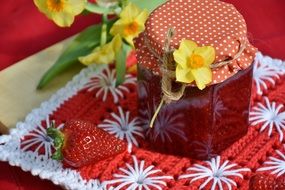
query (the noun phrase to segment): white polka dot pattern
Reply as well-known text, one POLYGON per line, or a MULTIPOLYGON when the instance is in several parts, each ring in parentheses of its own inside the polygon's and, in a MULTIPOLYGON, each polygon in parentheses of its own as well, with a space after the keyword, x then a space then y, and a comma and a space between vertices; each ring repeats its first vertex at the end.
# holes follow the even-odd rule
POLYGON ((145 36, 154 51, 161 56, 163 51, 163 46, 166 34, 169 28, 175 28, 175 34, 170 45, 174 48, 178 48, 181 40, 186 39, 192 40, 196 42, 201 46, 210 45, 216 48, 216 62, 224 61, 233 57, 239 52, 241 44, 246 44, 246 49, 245 50, 238 59, 231 62, 229 66, 226 66, 213 70, 213 84, 219 83, 230 77, 239 71, 248 67, 253 62, 254 56, 257 50, 248 42, 247 35, 247 29, 246 24, 241 14, 237 11, 233 5, 216 0, 170 0, 155 10, 150 16, 146 24, 146 31, 136 39, 135 44, 138 51, 138 61, 145 67, 151 69, 154 73, 159 74, 159 66, 160 64, 154 56, 145 45, 145 36))

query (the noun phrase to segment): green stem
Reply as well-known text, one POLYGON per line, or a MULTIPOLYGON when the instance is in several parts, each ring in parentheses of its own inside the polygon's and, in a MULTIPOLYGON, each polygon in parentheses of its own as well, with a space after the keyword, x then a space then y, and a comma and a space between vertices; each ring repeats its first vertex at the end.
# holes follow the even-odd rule
POLYGON ((103 14, 102 17, 102 21, 103 23, 101 33, 101 39, 100 43, 101 47, 107 43, 107 30, 108 16, 107 14, 103 14))
POLYGON ((126 7, 128 3, 128 0, 121 0, 121 2, 122 8, 126 7))
POLYGON ((53 139, 54 146, 56 150, 54 154, 52 155, 52 159, 57 160, 63 160, 62 148, 64 144, 64 134, 58 130, 58 129, 54 127, 54 123, 52 123, 51 128, 50 126, 47 130, 47 135, 53 139))
POLYGON ((122 43, 122 45, 121 49, 116 52, 116 65, 115 63, 116 69, 116 86, 118 86, 124 83, 125 79, 126 71, 126 62, 128 53, 130 52, 132 48, 127 44, 126 43, 122 43))
POLYGON ((114 12, 114 10, 113 9, 100 6, 94 3, 87 2, 86 6, 85 7, 86 11, 97 14, 113 14, 114 12))
POLYGON ((116 64, 115 62, 116 70, 116 86, 119 86, 124 83, 126 71, 126 55, 124 51, 122 50, 117 53, 116 54, 116 64))

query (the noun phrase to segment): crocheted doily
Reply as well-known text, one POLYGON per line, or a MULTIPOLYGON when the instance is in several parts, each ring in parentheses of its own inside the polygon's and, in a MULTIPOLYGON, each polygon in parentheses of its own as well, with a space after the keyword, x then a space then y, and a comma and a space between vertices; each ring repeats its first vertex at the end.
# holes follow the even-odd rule
MULTIPOLYGON (((47 101, 41 104, 40 108, 34 109, 26 118, 24 122, 19 122, 15 129, 11 130, 10 135, 0 136, 0 160, 7 161, 13 166, 19 166, 25 171, 29 171, 33 174, 49 180, 68 189, 88 190, 123 189, 133 190, 138 189, 177 189, 182 190, 213 189, 211 190, 233 189, 248 190, 249 180, 254 173, 271 173, 275 175, 281 175, 285 173, 285 149, 284 145, 285 117, 285 62, 264 56, 258 52, 254 64, 254 82, 249 131, 245 136, 219 155, 211 155, 211 142, 201 143, 201 154, 206 154, 214 157, 208 161, 197 161, 187 158, 153 152, 147 149, 148 144, 144 139, 145 133, 137 117, 137 107, 136 76, 128 75, 124 85, 116 87, 115 71, 112 66, 98 65, 86 68, 62 89, 55 94, 47 101), (95 164, 77 169, 67 168, 60 163, 49 158, 53 151, 53 142, 46 134, 45 130, 53 120, 57 127, 61 128, 64 122, 75 118, 89 120, 128 143, 128 151, 113 158, 107 159, 95 164)), ((157 134, 159 138, 166 134, 157 134)))

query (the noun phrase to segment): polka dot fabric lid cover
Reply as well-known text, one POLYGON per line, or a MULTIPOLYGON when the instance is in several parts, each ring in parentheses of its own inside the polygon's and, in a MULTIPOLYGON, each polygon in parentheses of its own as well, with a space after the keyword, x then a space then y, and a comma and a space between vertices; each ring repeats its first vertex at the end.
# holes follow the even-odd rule
POLYGON ((146 46, 146 40, 158 56, 162 56, 163 45, 169 28, 174 28, 175 34, 171 42, 172 48, 178 49, 180 43, 182 39, 186 39, 195 41, 201 46, 210 45, 214 47, 216 51, 216 58, 215 63, 231 59, 240 51, 241 46, 245 46, 245 49, 238 59, 232 61, 230 64, 213 70, 213 80, 212 84, 220 83, 232 76, 240 70, 246 69, 253 61, 257 49, 250 44, 247 38, 247 29, 245 21, 243 17, 236 9, 233 5, 216 0, 171 0, 156 9, 150 16, 146 24, 146 30, 135 41, 135 45, 137 49, 137 57, 139 62, 142 66, 152 70, 155 74, 159 74, 159 67, 161 64, 146 46))

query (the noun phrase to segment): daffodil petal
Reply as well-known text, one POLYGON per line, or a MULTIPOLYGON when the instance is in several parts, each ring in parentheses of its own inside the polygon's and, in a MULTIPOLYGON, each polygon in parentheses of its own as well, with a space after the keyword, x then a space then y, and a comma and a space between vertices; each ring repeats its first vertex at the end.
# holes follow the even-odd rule
POLYGON ((111 43, 113 48, 113 51, 116 52, 117 52, 121 49, 122 45, 122 40, 120 36, 120 35, 117 34, 113 39, 111 43))
POLYGON ((188 83, 192 83, 194 80, 194 78, 190 70, 191 69, 185 69, 181 67, 178 65, 176 69, 176 80, 179 82, 188 83))
POLYGON ((180 45, 179 50, 183 51, 186 56, 190 57, 193 53, 193 52, 195 49, 196 47, 197 49, 197 45, 194 41, 188 40, 182 40, 181 44, 180 45))
POLYGON ((126 35, 125 30, 123 30, 127 27, 127 23, 126 25, 125 23, 121 21, 121 22, 116 24, 116 22, 113 26, 110 31, 111 34, 114 35, 119 35, 123 37, 130 45, 134 46, 133 41, 133 39, 139 35, 140 34, 139 30, 141 31, 144 30, 144 25, 139 25, 139 28, 138 32, 137 32, 132 35, 126 35))
POLYGON ((79 57, 78 59, 81 63, 85 65, 89 65, 95 63, 94 61, 96 58, 97 53, 96 55, 96 53, 92 53, 86 56, 79 57))
POLYGON ((195 48, 194 53, 194 54, 201 55, 199 56, 203 57, 205 65, 208 66, 214 62, 215 60, 215 49, 213 47, 209 46, 205 46, 203 47, 199 47, 195 48))
POLYGON ((174 51, 174 59, 178 65, 185 69, 189 67, 187 64, 188 60, 188 58, 192 55, 194 51, 197 46, 198 45, 194 42, 190 40, 182 40, 181 45, 180 43, 179 49, 174 51))
POLYGON ((177 49, 179 50, 175 50, 173 54, 175 62, 181 67, 185 69, 188 67, 187 64, 187 56, 183 50, 181 49, 177 49))
POLYGON ((51 19, 51 13, 52 12, 48 11, 47 7, 47 3, 46 0, 34 0, 34 3, 40 11, 40 12, 44 13, 47 17, 51 19))
MULTIPOLYGON (((148 11, 144 10, 135 18, 135 20, 139 25, 143 26, 143 30, 144 30, 144 25, 149 15, 148 11)), ((142 30, 140 31, 141 33, 142 31, 142 30)))
POLYGON ((212 79, 212 72, 210 68, 208 67, 203 67, 196 69, 192 69, 191 72, 193 74, 197 87, 201 90, 203 90, 206 86, 207 84, 211 83, 212 79))
POLYGON ((133 47, 134 47, 134 42, 133 41, 136 36, 129 36, 131 35, 124 37, 124 38, 128 43, 129 44, 133 47))
POLYGON ((107 64, 112 63, 115 59, 115 53, 121 49, 122 44, 122 40, 120 36, 121 35, 116 35, 112 40, 110 43, 104 45, 104 46, 94 49, 92 53, 86 56, 80 57, 79 60, 82 63, 86 65, 94 64, 107 64))
POLYGON ((128 19, 133 20, 140 14, 141 10, 136 6, 132 3, 129 3, 122 11, 120 14, 120 18, 130 18, 128 19))
POLYGON ((63 27, 67 27, 71 26, 71 25, 74 21, 74 15, 70 13, 66 12, 56 12, 58 13, 53 13, 51 16, 52 19, 58 26, 63 27))
POLYGON ((65 9, 66 11, 73 14, 73 15, 77 15, 81 13, 84 9, 85 8, 86 0, 68 0, 67 2, 66 0, 65 9))
POLYGON ((80 57, 79 56, 79 60, 82 64, 86 65, 97 64, 108 64, 113 62, 115 58, 115 54, 112 52, 111 52, 107 54, 102 54, 102 52, 98 51, 96 51, 86 56, 80 57))
POLYGON ((118 34, 122 36, 123 38, 125 35, 125 29, 129 23, 128 22, 128 21, 121 19, 120 19, 114 23, 110 31, 110 33, 114 36, 118 34))
POLYGON ((110 52, 110 53, 104 55, 106 56, 100 55, 99 55, 97 60, 96 60, 98 64, 109 64, 113 62, 114 62, 115 58, 115 56, 114 52, 110 52))

